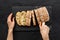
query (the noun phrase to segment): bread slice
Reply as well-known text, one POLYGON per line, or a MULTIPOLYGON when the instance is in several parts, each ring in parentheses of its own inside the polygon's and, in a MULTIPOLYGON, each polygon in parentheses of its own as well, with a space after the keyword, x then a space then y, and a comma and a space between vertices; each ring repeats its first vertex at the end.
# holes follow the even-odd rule
POLYGON ((42 8, 38 8, 37 11, 40 17, 40 21, 42 22, 46 22, 49 21, 50 18, 49 15, 48 11, 46 7, 40 7, 42 8))
POLYGON ((34 14, 34 13, 33 9, 31 12, 33 21, 33 25, 36 26, 36 22, 34 14))
POLYGON ((34 10, 35 12, 38 23, 38 25, 40 21, 40 17, 38 12, 37 9, 34 10))
POLYGON ((26 25, 29 26, 30 26, 31 18, 31 12, 28 10, 25 16, 26 16, 26 25))

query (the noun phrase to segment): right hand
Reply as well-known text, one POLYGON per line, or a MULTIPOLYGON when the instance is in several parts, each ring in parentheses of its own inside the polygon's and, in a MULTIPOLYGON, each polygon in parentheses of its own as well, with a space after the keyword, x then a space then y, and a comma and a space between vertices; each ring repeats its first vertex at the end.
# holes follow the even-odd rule
POLYGON ((39 25, 41 35, 43 36, 41 37, 47 37, 45 36, 49 35, 50 28, 46 25, 45 26, 45 22, 42 23, 42 25, 41 25, 41 21, 39 25))

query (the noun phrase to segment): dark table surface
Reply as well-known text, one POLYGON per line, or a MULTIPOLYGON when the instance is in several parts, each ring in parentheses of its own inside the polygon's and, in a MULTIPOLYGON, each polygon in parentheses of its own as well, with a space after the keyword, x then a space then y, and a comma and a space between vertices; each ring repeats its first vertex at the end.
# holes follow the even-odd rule
MULTIPOLYGON (((46 5, 48 6, 52 6, 52 27, 50 31, 50 40, 60 40, 60 1, 58 0, 0 0, 0 40, 6 40, 7 36, 7 29, 8 31, 6 20, 7 22, 7 18, 11 11, 11 7, 14 6, 46 6, 46 5)), ((14 31, 13 35, 14 33, 14 40, 42 40, 41 36, 39 31, 30 32, 26 32, 14 31)))

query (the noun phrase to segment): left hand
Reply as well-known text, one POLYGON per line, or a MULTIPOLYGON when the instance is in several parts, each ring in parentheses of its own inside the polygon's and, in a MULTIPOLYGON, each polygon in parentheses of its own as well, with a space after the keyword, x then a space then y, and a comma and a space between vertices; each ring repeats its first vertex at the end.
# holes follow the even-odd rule
POLYGON ((12 18, 12 13, 10 14, 7 19, 8 28, 9 28, 9 30, 13 31, 13 28, 14 28, 15 22, 14 22, 14 17, 12 18), (12 19, 11 18, 12 18, 12 19))

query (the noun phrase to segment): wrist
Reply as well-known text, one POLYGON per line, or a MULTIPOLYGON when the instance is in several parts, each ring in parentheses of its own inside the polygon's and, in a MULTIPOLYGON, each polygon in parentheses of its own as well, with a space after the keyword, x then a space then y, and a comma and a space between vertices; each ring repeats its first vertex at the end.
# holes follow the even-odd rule
POLYGON ((13 29, 8 29, 8 32, 13 32, 13 29))
POLYGON ((43 40, 49 40, 49 35, 48 34, 43 36, 42 35, 43 40))

